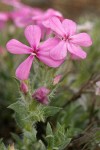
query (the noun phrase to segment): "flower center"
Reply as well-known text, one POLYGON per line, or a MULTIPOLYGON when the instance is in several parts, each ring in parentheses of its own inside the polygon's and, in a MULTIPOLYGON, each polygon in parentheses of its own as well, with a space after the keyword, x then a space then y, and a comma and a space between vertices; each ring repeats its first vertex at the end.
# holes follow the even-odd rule
POLYGON ((62 39, 62 40, 67 41, 69 39, 69 35, 64 35, 62 39))
POLYGON ((36 53, 34 52, 31 53, 32 56, 36 56, 36 53))

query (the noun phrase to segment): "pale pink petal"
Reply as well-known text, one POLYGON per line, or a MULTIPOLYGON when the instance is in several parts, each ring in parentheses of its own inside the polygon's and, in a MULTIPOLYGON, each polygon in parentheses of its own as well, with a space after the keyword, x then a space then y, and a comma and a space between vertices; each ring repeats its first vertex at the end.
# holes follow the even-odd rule
POLYGON ((42 23, 44 27, 49 28, 50 28, 50 23, 49 19, 46 20, 42 22, 42 23))
POLYGON ((73 21, 69 19, 64 19, 62 23, 62 25, 66 33, 66 35, 70 35, 68 36, 75 34, 76 30, 76 23, 73 21))
POLYGON ((73 54, 78 57, 82 59, 85 59, 87 55, 86 52, 85 52, 81 49, 82 48, 77 45, 70 43, 67 44, 68 51, 72 54, 73 54))
POLYGON ((58 44, 59 39, 55 38, 50 38, 44 42, 40 45, 39 50, 37 54, 37 58, 45 64, 51 67, 55 67, 54 68, 59 66, 65 61, 63 60, 55 60, 50 57, 50 51, 54 46, 58 44))
POLYGON ((58 38, 50 38, 48 39, 42 43, 41 42, 40 48, 39 46, 40 51, 47 51, 51 49, 57 45, 59 43, 60 39, 58 38))
POLYGON ((15 25, 18 27, 22 28, 32 23, 33 22, 31 17, 29 16, 23 16, 25 17, 21 16, 23 17, 17 17, 14 21, 15 25))
POLYGON ((45 51, 43 52, 39 51, 37 57, 37 58, 45 64, 49 66, 50 67, 51 67, 55 68, 60 66, 64 61, 65 60, 55 60, 50 57, 50 52, 49 51, 45 51))
POLYGON ((39 27, 35 25, 30 25, 26 27, 25 32, 25 36, 28 41, 30 44, 32 48, 37 48, 39 44, 41 36, 41 31, 39 27))
POLYGON ((62 23, 61 24, 60 19, 57 18, 59 17, 52 17, 49 19, 49 23, 48 27, 49 27, 55 32, 59 35, 62 36, 64 36, 65 32, 63 28, 62 23))
POLYGON ((48 19, 53 16, 60 17, 62 17, 62 14, 60 12, 50 8, 50 10, 49 8, 46 12, 45 10, 44 16, 44 20, 48 19))
POLYGON ((16 77, 20 80, 27 80, 29 76, 30 72, 30 71, 34 57, 35 56, 30 55, 25 61, 20 64, 16 71, 16 77))
POLYGON ((9 18, 9 13, 1 12, 0 13, 0 21, 7 21, 9 18))
POLYGON ((8 51, 13 54, 30 54, 31 52, 31 48, 27 46, 15 39, 13 39, 9 41, 6 46, 8 51))
POLYGON ((65 41, 61 41, 61 42, 58 43, 60 44, 56 44, 58 45, 54 47, 50 52, 50 56, 55 60, 61 60, 65 58, 67 54, 67 50, 66 43, 65 41))
POLYGON ((71 36, 71 42, 81 46, 87 47, 92 45, 92 41, 90 37, 87 33, 82 33, 78 34, 71 36))

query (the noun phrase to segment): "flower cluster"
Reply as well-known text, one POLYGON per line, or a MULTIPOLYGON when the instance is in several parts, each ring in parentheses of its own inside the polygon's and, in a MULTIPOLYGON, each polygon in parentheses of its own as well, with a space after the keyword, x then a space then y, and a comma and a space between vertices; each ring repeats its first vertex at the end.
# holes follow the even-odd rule
MULTIPOLYGON (((32 8, 21 3, 22 2, 12 0, 10 0, 14 2, 10 4, 15 8, 15 3, 17 3, 17 7, 11 14, 10 12, 10 17, 14 20, 15 24, 20 27, 24 27, 27 26, 25 29, 24 33, 26 38, 29 43, 30 47, 22 43, 15 39, 11 39, 7 44, 7 49, 10 53, 15 54, 19 54, 19 55, 23 54, 27 54, 28 55, 27 59, 20 64, 16 71, 16 77, 20 80, 27 80, 29 77, 31 67, 34 60, 36 58, 40 61, 49 66, 54 68, 58 67, 66 60, 66 56, 69 55, 73 58, 85 59, 86 57, 86 52, 82 50, 81 46, 87 47, 91 46, 92 42, 91 38, 90 37, 87 33, 78 33, 77 35, 77 26, 75 22, 69 19, 64 19, 64 18, 61 13, 57 11, 52 9, 48 9, 48 10, 43 12, 43 11, 37 8, 32 8)), ((5 22, 7 19, 4 14, 5 20, 4 18, 5 22)), ((1 0, 6 3, 8 2, 3 0, 1 0)))

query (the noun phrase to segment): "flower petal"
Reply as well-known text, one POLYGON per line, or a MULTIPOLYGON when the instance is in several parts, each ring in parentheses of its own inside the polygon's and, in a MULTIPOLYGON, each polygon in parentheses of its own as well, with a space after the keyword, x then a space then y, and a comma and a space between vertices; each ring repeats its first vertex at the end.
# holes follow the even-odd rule
POLYGON ((27 80, 29 76, 30 71, 34 57, 35 56, 30 55, 25 61, 20 64, 16 71, 16 77, 20 80, 27 80))
POLYGON ((13 39, 9 41, 6 46, 8 51, 13 54, 30 54, 31 52, 31 48, 27 46, 15 39, 13 39))
POLYGON ((27 17, 20 16, 22 17, 16 17, 16 20, 15 18, 14 22, 16 26, 21 28, 25 27, 30 24, 32 23, 32 18, 29 16, 25 16, 27 17))
POLYGON ((39 44, 41 36, 41 30, 38 26, 34 25, 30 25, 26 27, 25 32, 25 36, 32 48, 37 48, 39 44))
POLYGON ((60 41, 62 42, 58 42, 60 43, 56 45, 58 46, 55 46, 50 52, 50 56, 53 58, 51 59, 57 60, 61 60, 65 58, 67 54, 67 50, 66 43, 65 41, 60 41))
POLYGON ((61 65, 64 61, 65 60, 55 60, 50 57, 50 50, 56 46, 59 42, 59 39, 57 38, 50 38, 44 42, 40 45, 39 50, 37 54, 38 60, 39 58, 42 62, 51 67, 57 67, 61 65))
POLYGON ((58 38, 50 38, 48 39, 42 43, 41 42, 40 48, 39 46, 40 51, 47 51, 51 49, 57 45, 59 43, 60 39, 58 38))
POLYGON ((87 55, 86 52, 85 52, 81 49, 82 48, 76 45, 71 43, 68 43, 67 47, 69 52, 72 54, 73 54, 78 57, 82 59, 85 59, 87 55))
POLYGON ((55 32, 61 36, 64 36, 65 32, 63 28, 62 24, 58 18, 56 17, 51 17, 49 20, 49 24, 48 27, 49 25, 51 29, 55 32))
POLYGON ((71 42, 81 46, 87 47, 92 45, 92 41, 90 37, 87 33, 82 33, 78 34, 71 36, 71 42))
POLYGON ((67 35, 70 35, 68 36, 75 34, 76 30, 76 23, 73 21, 69 19, 64 19, 62 23, 62 25, 67 35))
POLYGON ((51 67, 55 68, 60 66, 64 61, 64 59, 62 60, 55 60, 50 57, 50 52, 48 51, 42 51, 44 52, 39 51, 39 54, 38 52, 37 58, 45 64, 49 66, 50 67, 51 67))

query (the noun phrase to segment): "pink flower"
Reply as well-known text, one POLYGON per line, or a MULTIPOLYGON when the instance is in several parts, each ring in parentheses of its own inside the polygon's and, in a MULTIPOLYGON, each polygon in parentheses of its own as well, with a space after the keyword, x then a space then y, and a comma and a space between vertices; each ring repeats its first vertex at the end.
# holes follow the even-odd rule
POLYGON ((17 27, 21 27, 22 28, 28 25, 33 24, 34 24, 34 22, 32 18, 33 16, 42 12, 41 9, 35 8, 30 7, 25 5, 24 7, 24 5, 19 9, 17 9, 11 12, 10 15, 11 18, 17 27))
POLYGON ((29 93, 28 92, 28 88, 27 84, 23 81, 21 81, 20 86, 20 91, 24 93, 25 94, 29 93))
POLYGON ((80 46, 89 47, 92 43, 92 41, 90 37, 87 33, 82 33, 76 34, 76 23, 71 20, 67 19, 65 19, 61 22, 57 17, 51 17, 49 20, 49 22, 48 27, 52 29, 50 30, 53 30, 56 35, 56 36, 60 38, 60 40, 59 44, 54 47, 50 52, 50 56, 55 60, 60 60, 65 58, 67 54, 67 52, 68 52, 82 59, 85 59, 86 58, 86 54, 82 49, 80 46))
POLYGON ((59 83, 62 77, 62 75, 58 75, 54 78, 53 83, 53 85, 55 85, 59 83))
POLYGON ((55 16, 59 18, 62 18, 62 14, 60 12, 50 8, 51 9, 46 10, 46 11, 41 13, 34 16, 33 17, 32 19, 36 21, 41 23, 42 25, 42 21, 44 25, 45 23, 45 27, 49 22, 48 21, 49 18, 55 16))
POLYGON ((25 61, 20 64, 16 71, 16 77, 21 80, 25 80, 28 79, 30 71, 32 64, 33 61, 35 57, 37 58, 45 64, 51 67, 55 67, 53 68, 60 66, 63 62, 65 60, 60 60, 60 61, 58 60, 56 61, 51 58, 49 54, 50 53, 50 49, 51 49, 58 43, 58 39, 56 38, 50 38, 44 42, 40 44, 41 35, 41 31, 39 27, 35 25, 28 25, 30 26, 26 27, 25 32, 25 36, 30 45, 30 47, 25 45, 24 44, 20 42, 15 39, 10 40, 7 44, 7 48, 10 53, 15 54, 28 54, 29 56, 25 61))
POLYGON ((11 19, 17 27, 21 27, 21 28, 26 26, 32 23, 33 22, 32 19, 32 10, 26 7, 22 7, 21 9, 14 10, 10 13, 10 17, 11 19))
POLYGON ((9 17, 8 13, 4 12, 0 12, 0 29, 1 29, 6 25, 4 24, 8 21, 9 17))
POLYGON ((50 92, 50 90, 45 87, 41 87, 39 88, 33 93, 32 97, 36 100, 43 104, 46 104, 47 106, 48 102, 48 97, 47 96, 50 92))
POLYGON ((47 10, 43 12, 41 12, 37 14, 33 15, 32 20, 33 18, 33 22, 34 20, 38 26, 39 25, 42 30, 42 36, 44 39, 44 35, 47 34, 51 33, 51 30, 49 29, 47 29, 49 22, 49 20, 48 19, 53 16, 55 16, 61 19, 63 18, 62 14, 60 12, 50 8, 50 9, 47 10))
POLYGON ((2 0, 2 2, 8 5, 9 5, 13 6, 14 10, 9 13, 9 16, 12 21, 13 21, 16 26, 21 28, 25 27, 30 24, 33 24, 34 22, 32 18, 34 15, 40 15, 43 11, 39 8, 33 8, 20 2, 20 0, 8 0, 10 1, 6 0, 2 0))

